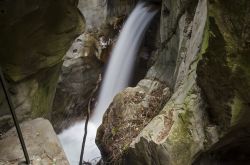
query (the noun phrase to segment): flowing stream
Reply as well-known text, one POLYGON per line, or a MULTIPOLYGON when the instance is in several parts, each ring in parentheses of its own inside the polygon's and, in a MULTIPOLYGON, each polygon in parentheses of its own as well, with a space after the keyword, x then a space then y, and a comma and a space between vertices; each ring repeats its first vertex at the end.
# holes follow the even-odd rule
MULTIPOLYGON (((117 42, 111 56, 102 84, 99 97, 94 111, 90 119, 88 127, 88 133, 85 147, 84 160, 94 163, 101 158, 100 153, 95 143, 95 138, 97 129, 101 124, 103 115, 106 110, 116 94, 125 88, 129 85, 130 78, 134 67, 135 60, 146 30, 149 24, 157 12, 151 6, 144 3, 138 3, 126 22, 121 32, 117 42)), ((68 129, 62 132, 59 136, 59 138, 62 144, 67 157, 71 165, 78 165, 79 163, 80 154, 82 139, 84 131, 84 121, 77 123, 68 129)))

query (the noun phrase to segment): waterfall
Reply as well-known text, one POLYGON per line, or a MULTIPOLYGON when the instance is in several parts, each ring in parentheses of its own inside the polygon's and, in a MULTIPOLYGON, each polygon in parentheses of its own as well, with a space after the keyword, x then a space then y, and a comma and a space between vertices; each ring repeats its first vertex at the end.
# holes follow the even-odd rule
MULTIPOLYGON (((116 94, 128 86, 131 74, 133 69, 137 54, 144 36, 146 30, 150 22, 157 12, 156 10, 153 10, 151 6, 144 3, 139 3, 135 8, 131 14, 123 27, 117 42, 113 51, 103 80, 100 92, 95 109, 90 119, 88 130, 88 134, 86 142, 84 158, 85 161, 91 161, 99 156, 100 159, 100 153, 95 143, 95 137, 97 129, 101 124, 103 115, 106 110, 116 94)), ((83 135, 84 127, 84 122, 76 124, 58 136, 62 144, 71 165, 77 165, 79 160, 80 150, 83 135)))
POLYGON ((122 30, 115 47, 111 55, 111 58, 109 62, 100 92, 95 110, 92 116, 91 121, 95 123, 98 127, 101 124, 103 115, 106 110, 116 94, 128 86, 130 78, 133 68, 138 50, 140 47, 146 28, 156 13, 156 11, 151 9, 150 6, 147 6, 143 3, 139 3, 133 11, 126 22, 122 30))

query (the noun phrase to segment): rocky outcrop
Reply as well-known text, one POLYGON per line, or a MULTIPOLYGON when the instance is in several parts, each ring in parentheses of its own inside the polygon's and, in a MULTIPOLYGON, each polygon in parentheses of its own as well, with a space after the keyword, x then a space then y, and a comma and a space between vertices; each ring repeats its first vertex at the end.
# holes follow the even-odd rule
POLYGON ((170 94, 169 88, 160 82, 156 80, 143 79, 139 82, 137 87, 133 88, 128 88, 119 94, 114 98, 114 102, 110 106, 107 112, 105 113, 103 122, 100 128, 99 126, 96 142, 101 150, 102 151, 102 155, 107 162, 113 163, 122 157, 123 151, 127 149, 132 141, 139 133, 139 131, 147 125, 153 117, 157 115, 168 98, 169 98, 170 94))
MULTIPOLYGON (((164 105, 159 114, 154 117, 146 126, 140 127, 138 131, 129 126, 133 122, 126 122, 132 115, 120 115, 124 112, 126 112, 130 103, 124 103, 118 108, 121 103, 120 98, 126 97, 127 91, 133 91, 140 87, 140 83, 133 89, 128 88, 123 92, 117 95, 106 113, 104 117, 103 123, 99 130, 97 141, 102 153, 104 161, 108 163, 111 159, 113 164, 132 164, 136 165, 155 164, 164 164, 179 165, 197 163, 203 163, 209 160, 208 164, 216 163, 237 162, 248 162, 249 149, 247 149, 249 142, 249 130, 248 132, 249 123, 247 119, 249 115, 247 110, 250 101, 248 96, 250 77, 248 73, 249 69, 249 44, 248 40, 250 32, 248 27, 249 21, 249 15, 248 11, 250 7, 249 2, 244 0, 239 1, 205 0, 198 0, 194 1, 188 0, 183 1, 169 0, 163 0, 161 13, 160 34, 161 46, 157 51, 155 62, 148 72, 145 78, 153 80, 157 79, 173 92, 171 97, 164 105), (124 141, 118 138, 116 132, 123 133, 124 141), (126 135, 134 135, 132 141, 126 141, 126 135), (129 127, 123 131, 118 131, 114 128, 124 128, 129 127), (121 153, 121 156, 117 158, 115 153, 121 153), (119 148, 114 152, 110 149, 119 148), (234 137, 234 133, 239 135, 234 137), (119 122, 116 121, 119 116, 119 122), (113 127, 115 131, 111 131, 113 127)), ((131 107, 129 112, 132 114, 137 112, 137 108, 131 107)), ((134 95, 129 95, 131 100, 138 98, 134 95)), ((134 120, 141 120, 137 116, 134 120)))
MULTIPOLYGON (((7 78, 16 111, 20 120, 23 120, 28 117, 32 117, 43 116, 49 118, 51 112, 52 104, 60 69, 62 63, 62 59, 71 44, 73 39, 83 32, 84 28, 84 20, 74 5, 68 0, 63 0, 59 2, 55 1, 43 0, 31 1, 33 2, 27 1, 1 1, 0 28, 0 33, 1 37, 0 42, 1 46, 0 51, 0 63, 7 78)), ((6 120, 6 114, 2 117, 0 120, 6 120)))
POLYGON ((69 50, 64 58, 64 61, 61 69, 61 73, 59 79, 57 87, 54 101, 53 105, 52 118, 52 123, 56 131, 59 132, 63 129, 72 124, 71 121, 75 121, 77 119, 82 119, 84 115, 87 111, 87 106, 90 99, 91 93, 93 89, 97 86, 98 79, 101 72, 102 66, 101 62, 99 61, 97 57, 101 49, 98 40, 90 33, 85 33, 78 37, 73 44, 69 50))
MULTIPOLYGON (((67 165, 69 164, 67 160, 63 150, 62 151, 61 145, 49 121, 42 118, 37 118, 37 119, 25 122, 20 125, 24 138, 29 156, 31 160, 31 164, 54 164, 67 165)), ((23 152, 21 149, 19 140, 17 136, 15 128, 10 129, 4 136, 1 136, 0 143, 0 164, 5 165, 10 165, 17 164, 20 162, 24 161, 24 157, 23 152)))

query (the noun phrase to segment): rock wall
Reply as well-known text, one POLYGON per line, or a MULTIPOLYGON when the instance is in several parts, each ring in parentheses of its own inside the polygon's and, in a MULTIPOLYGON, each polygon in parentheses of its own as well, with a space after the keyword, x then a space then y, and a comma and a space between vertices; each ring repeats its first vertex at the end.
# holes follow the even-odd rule
MULTIPOLYGON (((53 100, 59 74, 60 68, 62 64, 62 59, 69 48, 74 38, 81 34, 84 30, 84 20, 76 7, 71 1, 67 0, 58 1, 40 0, 32 1, 27 0, 23 1, 0 1, 0 7, 1 11, 0 18, 1 19, 0 26, 0 46, 0 64, 7 79, 11 94, 17 114, 20 120, 23 120, 29 117, 43 116, 50 119, 53 100)), ((10 118, 8 114, 4 114, 0 118, 0 123, 6 123, 6 118, 10 118)))
MULTIPOLYGON (((249 45, 248 40, 250 32, 248 26, 250 5, 248 1, 242 0, 238 1, 208 0, 183 1, 177 0, 163 0, 161 8, 160 37, 161 45, 157 52, 155 62, 146 75, 146 79, 160 82, 172 92, 170 99, 163 101, 163 107, 158 114, 144 127, 133 127, 133 122, 127 122, 133 115, 133 121, 148 121, 145 117, 134 115, 141 111, 152 114, 157 108, 150 110, 146 108, 138 109, 130 106, 130 101, 121 104, 120 98, 126 97, 129 91, 136 91, 140 87, 140 83, 133 89, 129 88, 117 95, 104 116, 103 123, 98 130, 97 143, 101 151, 105 164, 132 164, 136 165, 155 164, 168 164, 179 165, 196 163, 201 164, 206 162, 207 164, 233 162, 249 162, 249 144, 248 118, 249 90, 249 45), (126 113, 129 109, 130 115, 120 115, 126 113), (124 132, 118 128, 127 128, 124 132), (116 111, 122 112, 117 116, 116 111), (119 116, 119 122, 116 121, 119 116), (119 147, 113 150, 114 147, 119 147)), ((131 94, 129 99, 137 101, 138 95, 131 94)))

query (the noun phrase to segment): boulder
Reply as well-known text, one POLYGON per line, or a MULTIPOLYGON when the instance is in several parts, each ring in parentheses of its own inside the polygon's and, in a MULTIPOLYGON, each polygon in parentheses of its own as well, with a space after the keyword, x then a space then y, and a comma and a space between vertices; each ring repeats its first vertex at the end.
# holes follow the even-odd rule
POLYGON ((152 118, 158 114, 165 102, 169 99, 170 93, 169 89, 165 85, 160 82, 156 80, 144 79, 139 82, 137 87, 133 88, 128 88, 126 89, 115 97, 113 102, 108 109, 104 115, 104 119, 102 125, 99 127, 98 132, 96 139, 96 142, 101 151, 102 157, 105 162, 116 163, 121 159, 122 155, 126 152, 129 147, 130 143, 134 140, 143 128, 149 123, 152 118))
MULTIPOLYGON (((54 164, 67 165, 69 164, 60 143, 58 138, 54 131, 52 126, 48 120, 42 118, 38 118, 33 120, 27 121, 21 124, 20 125, 29 156, 30 160, 31 160, 31 164, 35 165, 42 164, 54 164)), ((12 165, 17 164, 20 162, 25 161, 23 153, 17 134, 16 130, 14 127, 5 134, 6 135, 1 136, 0 143, 0 165, 12 165)))
POLYGON ((87 111, 87 108, 90 97, 92 90, 99 84, 97 84, 102 67, 102 63, 97 58, 100 48, 98 40, 94 37, 92 33, 88 33, 86 32, 78 37, 74 42, 64 58, 64 60, 59 78, 58 84, 56 88, 56 92, 55 97, 53 104, 52 117, 52 123, 56 131, 59 132, 67 127, 77 120, 82 119, 87 111))

